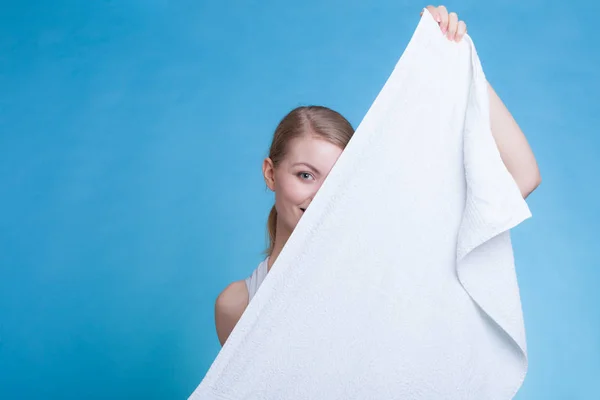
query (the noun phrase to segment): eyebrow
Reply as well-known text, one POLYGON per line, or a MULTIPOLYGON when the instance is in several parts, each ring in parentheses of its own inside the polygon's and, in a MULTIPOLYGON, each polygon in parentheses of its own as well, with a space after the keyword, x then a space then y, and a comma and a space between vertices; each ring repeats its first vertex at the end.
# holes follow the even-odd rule
POLYGON ((319 170, 310 164, 308 163, 303 162, 299 162, 292 165, 293 167, 299 165, 304 165, 310 169, 311 169, 318 174, 321 174, 319 170))

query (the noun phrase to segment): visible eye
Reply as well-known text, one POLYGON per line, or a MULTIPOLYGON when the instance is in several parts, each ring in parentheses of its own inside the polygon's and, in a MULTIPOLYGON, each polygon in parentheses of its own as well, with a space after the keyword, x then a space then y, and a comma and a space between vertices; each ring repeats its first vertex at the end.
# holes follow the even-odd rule
POLYGON ((298 176, 299 177, 304 180, 313 179, 314 179, 313 175, 307 172, 301 172, 297 174, 298 176))

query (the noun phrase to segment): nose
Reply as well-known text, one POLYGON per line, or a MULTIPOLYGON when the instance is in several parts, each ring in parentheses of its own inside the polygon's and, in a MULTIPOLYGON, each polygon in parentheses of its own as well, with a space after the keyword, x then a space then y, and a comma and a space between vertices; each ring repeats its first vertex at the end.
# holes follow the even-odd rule
POLYGON ((301 208, 303 208, 306 210, 312 202, 315 196, 320 188, 322 184, 322 182, 318 185, 314 185, 314 190, 313 188, 312 193, 309 193, 309 197, 306 200, 301 208))
POLYGON ((312 202, 312 197, 305 202, 304 203, 301 207, 303 210, 306 210, 312 202))

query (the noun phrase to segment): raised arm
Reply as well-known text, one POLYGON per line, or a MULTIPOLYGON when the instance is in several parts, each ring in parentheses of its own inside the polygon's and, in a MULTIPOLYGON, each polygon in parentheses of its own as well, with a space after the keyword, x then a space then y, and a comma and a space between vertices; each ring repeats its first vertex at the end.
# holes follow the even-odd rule
POLYGON ((490 106, 490 110, 491 130, 502 159, 505 165, 520 189, 522 196, 525 198, 535 190, 541 182, 541 177, 537 163, 533 153, 523 133, 509 111, 488 82, 488 87, 490 106))
MULTIPOLYGON (((489 94, 491 127, 493 136, 504 163, 516 182, 524 199, 541 184, 541 176, 533 153, 523 133, 510 113, 492 87, 488 84, 489 94)), ((467 32, 466 22, 458 20, 458 15, 454 12, 449 13, 445 6, 441 5, 437 7, 431 5, 426 7, 440 26, 442 33, 446 35, 449 40, 460 41, 467 32)))

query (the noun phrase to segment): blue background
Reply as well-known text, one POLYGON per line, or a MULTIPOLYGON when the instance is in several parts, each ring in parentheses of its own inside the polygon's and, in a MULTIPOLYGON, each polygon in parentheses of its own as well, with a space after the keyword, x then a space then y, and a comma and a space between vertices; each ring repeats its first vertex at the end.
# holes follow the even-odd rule
MULTIPOLYGON (((279 1, 227 2, 146 0, 100 1, 41 1, 0 2, 0 399, 53 398, 57 399, 186 398, 198 384, 220 348, 214 329, 213 311, 215 295, 231 281, 246 277, 263 257, 266 217, 273 200, 262 179, 261 165, 277 122, 289 109, 302 104, 322 104, 338 110, 357 126, 388 76, 416 27, 423 4, 412 1, 279 1)), ((445 3, 466 21, 489 79, 525 132, 540 163, 544 183, 528 200, 534 216, 513 232, 531 365, 518 399, 600 399, 600 264, 598 256, 600 144, 599 136, 600 64, 598 46, 598 5, 585 1, 485 1, 456 1, 445 3)))

